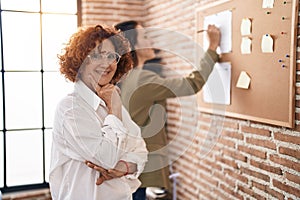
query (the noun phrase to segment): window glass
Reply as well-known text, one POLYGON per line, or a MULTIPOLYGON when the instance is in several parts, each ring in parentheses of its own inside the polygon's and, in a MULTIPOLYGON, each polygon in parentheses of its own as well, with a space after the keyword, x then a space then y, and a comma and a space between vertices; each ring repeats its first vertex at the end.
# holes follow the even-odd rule
POLYGON ((0 75, 0 130, 3 130, 3 92, 2 85, 2 81, 1 72, 0 75))
POLYGON ((3 147, 4 149, 3 138, 3 133, 1 130, 0 135, 0 187, 3 187, 4 185, 4 166, 3 168, 4 164, 4 151, 3 147))
POLYGON ((57 54, 61 53, 63 46, 68 40, 71 35, 77 30, 77 15, 60 15, 48 14, 44 14, 42 19, 43 23, 43 70, 54 70, 58 71, 58 61, 57 54))
POLYGON ((50 12, 65 13, 76 14, 77 12, 77 1, 75 0, 42 0, 42 12, 50 12))
MULTIPOLYGON (((0 72, 0 130, 3 130, 3 96, 2 81, 2 75, 0 72)), ((0 56, 0 70, 2 67, 2 57, 0 56)), ((0 48, 0 55, 1 55, 2 49, 0 48)), ((1 30, 0 32, 0 39, 1 37, 1 30)), ((1 39, 0 41, 0 47, 1 47, 1 39)), ((1 149, 1 145, 0 147, 1 149)))
POLYGON ((1 0, 1 8, 4 10, 11 10, 28 11, 34 11, 39 12, 40 6, 40 0, 1 0))
POLYGON ((43 183, 43 146, 42 131, 31 130, 29 131, 9 131, 6 133, 7 145, 6 153, 7 163, 6 170, 7 168, 7 185, 11 186, 27 184, 43 183))
POLYGON ((1 17, 0 30, 0 69, 2 69, 0 79, 0 190, 7 189, 18 190, 19 187, 9 188, 15 186, 25 186, 31 188, 31 184, 39 184, 32 187, 45 187, 44 183, 49 181, 49 175, 52 139, 52 129, 55 110, 58 102, 69 93, 73 91, 73 83, 66 81, 59 71, 59 67, 57 55, 61 53, 63 47, 70 37, 77 29, 77 4, 78 0, 0 0, 0 13, 1 17), (6 174, 3 173, 6 168, 6 174), (6 148, 4 149, 4 141, 6 148), (6 137, 4 140, 4 133, 6 137))
POLYGON ((6 129, 42 128, 42 106, 41 99, 42 101, 41 84, 41 74, 38 72, 5 72, 5 92, 6 114, 6 129))
POLYGON ((57 103, 64 97, 73 90, 73 83, 69 82, 67 82, 65 78, 59 73, 61 72, 45 72, 44 75, 44 113, 45 113, 44 117, 45 127, 52 127, 53 125, 53 120, 57 103))
POLYGON ((31 13, 9 12, 2 12, 2 20, 3 42, 4 66, 4 70, 40 70, 41 66, 41 47, 40 24, 40 15, 37 13, 31 13))
POLYGON ((52 129, 46 129, 45 132, 45 138, 44 136, 45 140, 45 178, 46 182, 49 182, 49 178, 50 164, 51 151, 52 139, 52 129))

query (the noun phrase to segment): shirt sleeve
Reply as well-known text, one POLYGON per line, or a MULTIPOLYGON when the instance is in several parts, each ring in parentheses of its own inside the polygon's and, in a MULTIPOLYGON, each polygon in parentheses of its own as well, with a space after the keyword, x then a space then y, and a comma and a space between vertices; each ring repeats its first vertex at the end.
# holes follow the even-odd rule
POLYGON ((128 132, 126 128, 125 128, 120 120, 115 115, 109 114, 104 120, 102 129, 103 135, 105 138, 109 140, 113 143, 117 144, 118 142, 118 140, 123 141, 126 139, 126 133, 128 132))
POLYGON ((80 109, 74 108, 65 113, 63 117, 62 127, 63 131, 63 136, 65 140, 65 148, 63 151, 70 157, 82 161, 88 160, 96 164, 105 168, 113 168, 117 162, 118 162, 125 152, 126 143, 127 139, 128 129, 124 127, 122 122, 118 118, 113 115, 108 115, 104 120, 103 124, 101 125, 97 118, 95 113, 89 112, 82 108, 80 109))
POLYGON ((163 100, 167 98, 186 96, 195 94, 200 91, 203 86, 204 85, 213 69, 214 64, 218 61, 219 57, 216 51, 208 50, 204 55, 200 62, 200 66, 199 69, 192 72, 186 77, 180 78, 163 78, 156 74, 152 72, 144 70, 139 79, 140 90, 147 91, 148 94, 151 94, 151 100, 163 100))
POLYGON ((128 174, 126 177, 131 179, 136 178, 141 174, 144 169, 145 164, 147 160, 148 150, 147 152, 146 144, 144 140, 141 135, 141 131, 138 125, 131 119, 129 114, 125 108, 123 108, 122 116, 123 120, 123 122, 128 128, 130 130, 127 136, 126 148, 126 152, 122 157, 121 159, 127 162, 137 163, 137 172, 133 174, 128 174))

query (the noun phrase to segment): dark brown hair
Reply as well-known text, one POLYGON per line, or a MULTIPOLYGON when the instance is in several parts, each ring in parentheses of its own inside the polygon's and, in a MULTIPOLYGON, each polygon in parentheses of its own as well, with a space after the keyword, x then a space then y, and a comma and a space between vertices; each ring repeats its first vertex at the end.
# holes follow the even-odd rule
POLYGON ((105 27, 98 25, 95 27, 80 28, 76 33, 74 33, 71 37, 63 50, 64 50, 63 54, 58 55, 60 67, 60 72, 69 80, 73 82, 77 81, 78 72, 80 67, 83 63, 85 59, 89 54, 96 46, 99 42, 101 44, 103 40, 108 39, 112 42, 115 48, 115 51, 121 55, 120 61, 117 65, 117 69, 112 79, 111 83, 117 83, 124 74, 125 74, 132 68, 133 64, 130 53, 130 45, 125 37, 113 28, 105 27))
POLYGON ((133 62, 133 67, 136 67, 138 63, 138 60, 137 55, 135 50, 135 46, 137 43, 137 33, 138 35, 136 28, 139 24, 138 22, 133 20, 128 20, 130 21, 125 21, 117 24, 113 26, 118 30, 122 32, 125 38, 127 38, 130 44, 132 50, 131 53, 132 58, 133 62))

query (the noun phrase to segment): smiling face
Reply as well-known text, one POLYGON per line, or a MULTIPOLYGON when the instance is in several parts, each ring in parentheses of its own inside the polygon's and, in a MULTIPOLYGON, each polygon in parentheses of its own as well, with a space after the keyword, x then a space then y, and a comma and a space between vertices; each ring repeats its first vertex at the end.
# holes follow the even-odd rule
POLYGON ((115 54, 115 49, 111 41, 107 39, 100 44, 99 44, 94 48, 86 59, 88 59, 88 62, 80 68, 80 78, 91 90, 95 91, 95 84, 102 86, 106 85, 106 84, 110 83, 117 69, 117 63, 119 56, 116 52, 115 54))

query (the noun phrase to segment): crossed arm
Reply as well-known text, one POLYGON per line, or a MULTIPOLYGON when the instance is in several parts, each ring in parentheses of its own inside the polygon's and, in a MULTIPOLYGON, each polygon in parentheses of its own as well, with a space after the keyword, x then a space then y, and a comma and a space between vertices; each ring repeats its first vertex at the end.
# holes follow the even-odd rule
POLYGON ((100 174, 101 175, 97 178, 96 185, 101 185, 104 181, 113 179, 114 178, 118 178, 124 176, 128 174, 132 174, 136 172, 137 170, 137 166, 135 163, 127 162, 123 160, 119 160, 114 169, 106 169, 93 163, 89 161, 85 161, 85 164, 89 167, 99 172, 100 174))

